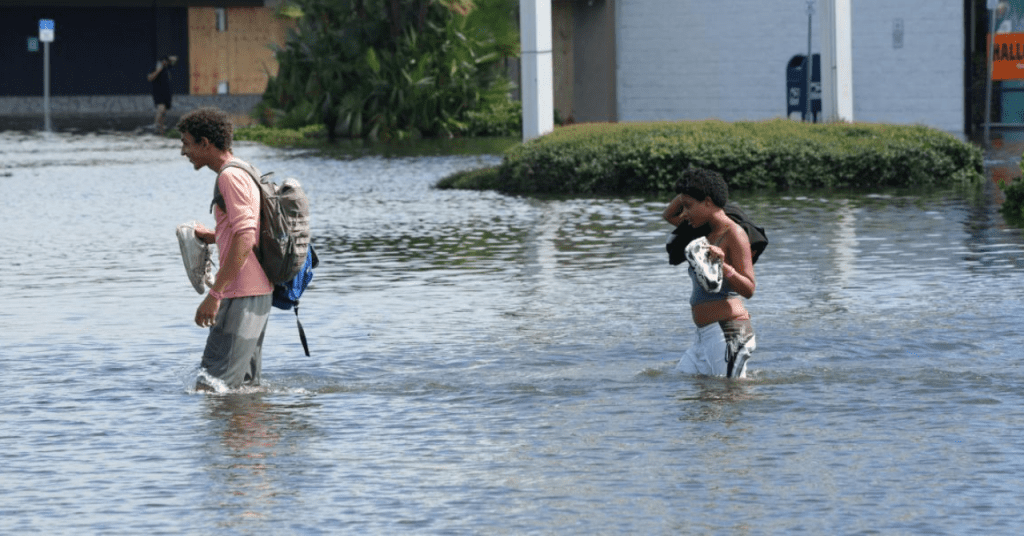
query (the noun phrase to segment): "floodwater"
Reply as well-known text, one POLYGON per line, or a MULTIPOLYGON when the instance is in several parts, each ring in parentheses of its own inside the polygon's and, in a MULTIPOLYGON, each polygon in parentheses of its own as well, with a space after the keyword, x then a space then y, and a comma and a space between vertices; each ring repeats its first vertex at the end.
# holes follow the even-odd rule
POLYGON ((708 534, 1020 534, 1024 489, 1024 369, 1020 362, 1024 245, 1021 230, 1003 223, 991 185, 967 192, 740 195, 738 200, 768 231, 771 244, 757 266, 758 290, 749 304, 759 344, 746 382, 678 375, 671 368, 693 338, 687 303, 690 284, 682 268, 668 266, 660 212, 667 199, 532 199, 477 192, 432 190, 433 182, 452 171, 498 162, 496 157, 361 158, 342 162, 240 143, 235 153, 267 171, 300 178, 312 199, 314 235, 322 263, 299 311, 313 355, 303 356, 292 312, 274 311, 266 338, 262 389, 206 395, 192 391, 205 333, 190 321, 200 299, 186 279, 173 229, 191 218, 213 225, 207 210, 214 174, 192 169, 173 140, 125 134, 84 135, 0 133, 0 187, 2 191, 0 281, 5 305, 0 311, 0 534, 708 534))

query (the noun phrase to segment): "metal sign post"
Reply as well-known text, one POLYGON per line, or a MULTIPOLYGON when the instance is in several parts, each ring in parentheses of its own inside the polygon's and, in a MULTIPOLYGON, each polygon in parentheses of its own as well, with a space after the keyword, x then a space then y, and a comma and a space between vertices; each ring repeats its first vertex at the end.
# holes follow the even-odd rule
POLYGON ((39 24, 39 40, 44 44, 44 79, 43 83, 44 95, 44 125, 45 131, 49 132, 52 130, 50 109, 50 67, 49 69, 50 52, 49 45, 54 39, 54 21, 51 19, 40 19, 39 24))

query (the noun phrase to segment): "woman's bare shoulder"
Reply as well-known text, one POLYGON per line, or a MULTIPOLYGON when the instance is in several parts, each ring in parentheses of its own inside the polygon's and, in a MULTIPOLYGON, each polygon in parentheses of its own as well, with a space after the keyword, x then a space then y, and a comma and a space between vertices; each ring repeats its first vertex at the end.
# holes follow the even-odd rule
POLYGON ((748 249, 750 246, 749 238, 747 233, 740 224, 733 222, 728 231, 729 240, 739 246, 744 246, 748 249))

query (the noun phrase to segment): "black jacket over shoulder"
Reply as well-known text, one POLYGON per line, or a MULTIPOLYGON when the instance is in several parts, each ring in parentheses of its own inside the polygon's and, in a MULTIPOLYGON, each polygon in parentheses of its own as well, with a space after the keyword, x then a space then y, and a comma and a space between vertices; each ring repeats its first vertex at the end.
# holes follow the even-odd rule
MULTIPOLYGON (((709 235, 711 230, 709 224, 695 228, 684 221, 672 232, 670 239, 666 244, 666 249, 669 255, 669 263, 674 266, 685 262, 685 248, 692 240, 709 235)), ((756 263, 760 255, 769 244, 764 228, 757 226, 738 205, 728 201, 724 208, 725 213, 735 222, 741 226, 747 233, 751 247, 752 263, 756 263)))

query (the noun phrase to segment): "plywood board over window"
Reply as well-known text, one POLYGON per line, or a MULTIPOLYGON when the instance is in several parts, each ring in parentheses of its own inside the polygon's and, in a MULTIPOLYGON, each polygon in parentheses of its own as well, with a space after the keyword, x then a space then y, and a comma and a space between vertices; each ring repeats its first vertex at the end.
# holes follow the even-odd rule
POLYGON ((553 75, 553 91, 554 107, 563 122, 574 122, 573 104, 574 79, 574 30, 573 7, 570 0, 553 0, 551 5, 552 15, 553 75))
POLYGON ((188 13, 191 83, 190 92, 194 95, 206 95, 222 93, 239 94, 260 94, 265 91, 268 77, 277 75, 278 66, 270 44, 284 45, 287 29, 293 24, 290 20, 275 16, 273 9, 258 7, 221 8, 225 24, 218 24, 218 8, 202 8, 192 7, 188 13))

